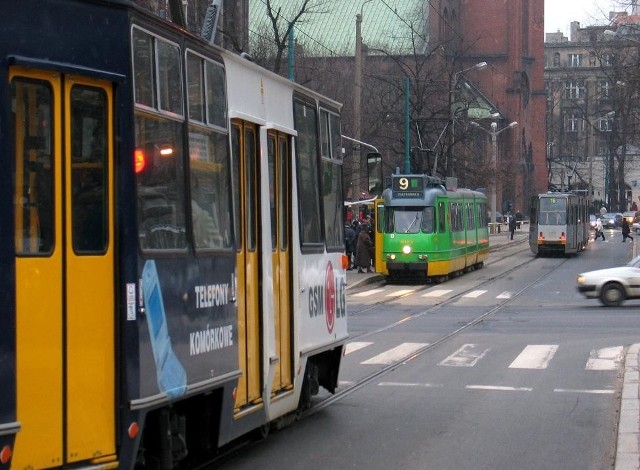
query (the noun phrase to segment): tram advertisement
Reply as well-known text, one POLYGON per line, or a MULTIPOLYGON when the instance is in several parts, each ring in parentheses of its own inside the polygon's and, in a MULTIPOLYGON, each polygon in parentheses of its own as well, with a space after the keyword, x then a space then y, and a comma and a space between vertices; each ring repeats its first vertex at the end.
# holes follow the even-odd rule
POLYGON ((233 258, 220 257, 215 259, 201 260, 197 263, 174 259, 150 259, 143 262, 140 280, 140 299, 144 314, 138 319, 140 326, 141 396, 149 396, 164 392, 172 400, 185 394, 188 385, 201 382, 237 370, 238 362, 236 330, 237 326, 234 303, 233 258))
POLYGON ((346 335, 346 277, 343 270, 334 268, 334 263, 329 261, 324 270, 309 271, 314 273, 314 280, 310 280, 308 290, 308 318, 313 324, 313 328, 305 329, 312 336, 307 339, 315 341, 330 334, 331 338, 346 335))

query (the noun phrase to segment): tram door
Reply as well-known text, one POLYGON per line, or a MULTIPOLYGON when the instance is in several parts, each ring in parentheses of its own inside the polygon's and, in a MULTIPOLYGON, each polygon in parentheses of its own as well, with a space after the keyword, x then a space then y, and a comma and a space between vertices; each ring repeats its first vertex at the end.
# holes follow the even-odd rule
POLYGON ((271 228, 272 264, 273 268, 274 325, 276 350, 278 357, 278 363, 275 371, 272 392, 285 391, 292 388, 291 329, 291 297, 290 288, 291 284, 290 265, 289 230, 291 217, 289 210, 291 206, 289 198, 291 185, 289 166, 290 157, 288 137, 280 132, 269 131, 267 135, 267 152, 269 171, 269 192, 271 228))
POLYGON ((113 170, 112 88, 111 83, 48 72, 13 68, 10 72, 15 143, 15 172, 14 181, 16 273, 17 415, 22 427, 16 439, 12 468, 41 468, 71 464, 75 462, 104 463, 115 459, 115 353, 114 349, 113 170))
POLYGON ((255 405, 261 403, 261 346, 260 273, 261 269, 259 248, 261 231, 258 224, 260 219, 259 209, 258 130, 255 125, 239 121, 232 121, 232 149, 234 162, 233 175, 237 249, 238 325, 239 366, 243 373, 239 380, 235 406, 237 411, 248 405, 255 405))

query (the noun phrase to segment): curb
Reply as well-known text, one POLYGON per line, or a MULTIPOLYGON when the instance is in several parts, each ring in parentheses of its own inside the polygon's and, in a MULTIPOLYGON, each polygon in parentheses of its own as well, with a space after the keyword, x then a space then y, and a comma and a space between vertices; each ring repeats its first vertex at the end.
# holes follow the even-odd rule
POLYGON ((626 354, 625 363, 622 395, 621 400, 615 463, 615 470, 636 470, 640 468, 640 447, 639 443, 640 433, 640 415, 639 374, 638 359, 640 352, 640 342, 630 346, 626 354))

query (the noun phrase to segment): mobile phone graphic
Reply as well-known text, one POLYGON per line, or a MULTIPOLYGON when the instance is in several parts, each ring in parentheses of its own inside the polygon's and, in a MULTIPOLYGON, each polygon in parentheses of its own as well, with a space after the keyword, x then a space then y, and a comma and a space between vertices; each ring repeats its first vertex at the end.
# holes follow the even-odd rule
POLYGON ((146 311, 146 315, 156 368, 158 388, 172 398, 176 398, 184 394, 186 390, 187 380, 186 371, 175 354, 172 348, 167 326, 166 317, 162 296, 161 288, 154 260, 146 260, 142 274, 142 287, 146 311))

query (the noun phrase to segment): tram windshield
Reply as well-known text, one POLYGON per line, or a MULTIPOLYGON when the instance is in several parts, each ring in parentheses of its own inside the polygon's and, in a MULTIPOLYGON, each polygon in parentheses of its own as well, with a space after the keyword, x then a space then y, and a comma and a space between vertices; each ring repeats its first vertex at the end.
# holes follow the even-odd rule
POLYGON ((540 198, 540 212, 538 221, 539 225, 565 225, 566 221, 567 203, 566 199, 552 197, 550 198, 540 198))
POLYGON ((387 207, 388 215, 386 219, 387 223, 385 229, 386 233, 434 233, 434 207, 387 207))

